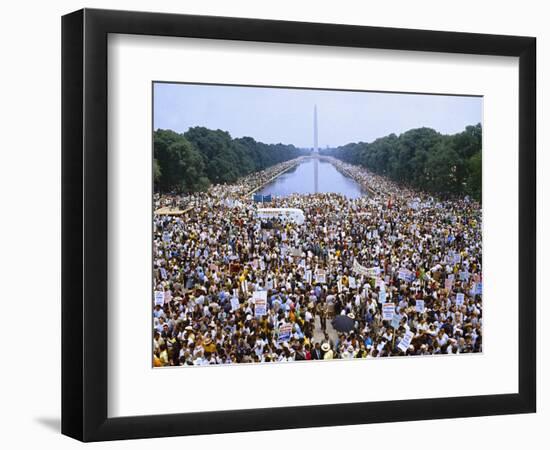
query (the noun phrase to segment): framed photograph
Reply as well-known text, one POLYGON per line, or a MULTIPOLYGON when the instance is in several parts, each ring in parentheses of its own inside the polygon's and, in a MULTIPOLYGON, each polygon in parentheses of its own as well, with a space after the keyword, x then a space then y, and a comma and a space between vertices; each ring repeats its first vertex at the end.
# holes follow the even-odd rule
POLYGON ((83 441, 92 441, 536 412, 536 318, 535 314, 536 184, 536 43, 535 38, 341 25, 84 9, 62 17, 62 208, 62 433, 83 441))

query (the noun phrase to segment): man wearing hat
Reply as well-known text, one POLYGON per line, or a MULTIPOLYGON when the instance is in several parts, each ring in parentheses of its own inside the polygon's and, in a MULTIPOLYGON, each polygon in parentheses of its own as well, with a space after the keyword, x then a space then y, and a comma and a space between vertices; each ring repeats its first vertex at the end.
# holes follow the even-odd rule
POLYGON ((331 348, 329 343, 328 342, 324 342, 321 346, 321 350, 323 351, 323 360, 329 360, 333 359, 334 355, 333 351, 331 348))

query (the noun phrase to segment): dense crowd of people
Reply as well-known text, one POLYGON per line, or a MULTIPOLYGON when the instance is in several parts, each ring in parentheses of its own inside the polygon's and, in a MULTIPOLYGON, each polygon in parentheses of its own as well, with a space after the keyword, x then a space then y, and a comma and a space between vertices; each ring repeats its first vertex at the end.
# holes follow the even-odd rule
MULTIPOLYGON (((331 159, 336 168, 359 183, 368 193, 355 200, 339 194, 324 193, 273 198, 269 206, 275 208, 300 208, 306 219, 302 224, 284 217, 259 218, 250 192, 264 184, 278 173, 301 161, 292 160, 244 178, 235 184, 211 186, 208 192, 186 196, 185 205, 192 207, 183 215, 154 214, 153 254, 154 289, 153 312, 153 366, 198 365, 362 358, 394 356, 471 353, 482 351, 482 282, 481 205, 467 198, 443 201, 399 186, 362 168, 331 159), (333 320, 345 315, 352 327, 340 331, 333 320)), ((172 195, 156 195, 155 207, 164 206, 176 201, 172 195)))

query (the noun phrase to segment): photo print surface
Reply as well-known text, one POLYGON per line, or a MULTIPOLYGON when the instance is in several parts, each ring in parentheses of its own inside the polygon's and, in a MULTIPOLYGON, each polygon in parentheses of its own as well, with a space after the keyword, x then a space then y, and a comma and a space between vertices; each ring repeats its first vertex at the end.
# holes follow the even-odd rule
POLYGON ((481 353, 482 347, 482 217, 481 198, 483 97, 473 96, 153 82, 153 157, 152 366, 159 367, 321 361, 481 353))

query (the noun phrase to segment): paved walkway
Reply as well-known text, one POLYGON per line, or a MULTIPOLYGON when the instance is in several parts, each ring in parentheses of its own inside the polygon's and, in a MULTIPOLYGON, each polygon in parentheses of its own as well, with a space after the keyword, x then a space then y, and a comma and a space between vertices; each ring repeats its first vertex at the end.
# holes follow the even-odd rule
MULTIPOLYGON (((321 327, 319 316, 315 316, 315 323, 314 334, 313 332, 315 342, 320 342, 324 340, 324 335, 323 331, 321 327)), ((327 319, 327 332, 331 341, 335 342, 337 335, 337 331, 332 327, 331 320, 327 319)))

